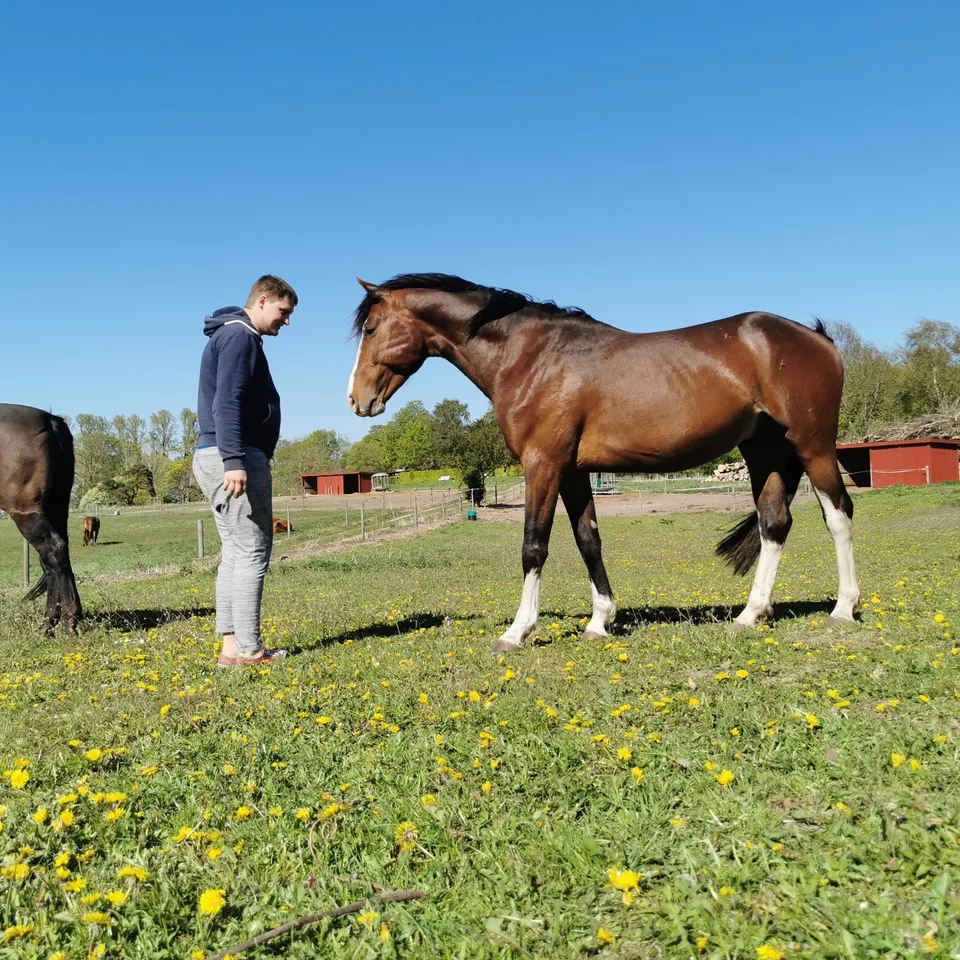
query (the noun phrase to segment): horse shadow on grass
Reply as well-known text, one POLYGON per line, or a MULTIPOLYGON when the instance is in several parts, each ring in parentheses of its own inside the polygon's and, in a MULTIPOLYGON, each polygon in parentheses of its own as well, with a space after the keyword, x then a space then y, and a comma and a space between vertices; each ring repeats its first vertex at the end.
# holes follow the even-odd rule
POLYGON ((465 614, 454 617, 436 613, 414 613, 400 620, 382 621, 348 630, 335 635, 319 637, 312 642, 298 644, 290 642, 288 649, 291 654, 306 652, 319 648, 343 643, 347 641, 358 641, 378 638, 399 636, 423 628, 438 628, 452 625, 455 620, 461 622, 478 618, 478 614, 465 614))
MULTIPOLYGON (((741 603, 736 605, 702 605, 682 607, 674 606, 628 607, 618 611, 615 628, 618 633, 629 632, 640 627, 653 624, 699 625, 731 623, 745 605, 741 603)), ((771 622, 800 618, 822 613, 828 615, 834 605, 834 601, 825 600, 821 601, 793 601, 774 605, 774 614, 771 622)))
POLYGON ((83 621, 89 624, 94 624, 109 630, 134 631, 146 631, 176 622, 189 620, 195 617, 205 617, 215 614, 215 609, 211 607, 196 607, 187 609, 145 609, 100 611, 84 614, 83 621))

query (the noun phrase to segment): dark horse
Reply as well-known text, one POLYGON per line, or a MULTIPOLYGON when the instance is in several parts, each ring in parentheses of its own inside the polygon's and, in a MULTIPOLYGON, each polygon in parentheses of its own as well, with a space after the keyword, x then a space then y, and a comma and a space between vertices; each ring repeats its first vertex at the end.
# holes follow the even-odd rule
POLYGON ((562 497, 592 584, 593 612, 585 636, 603 637, 617 610, 604 566, 589 478, 589 471, 677 471, 699 466, 738 445, 748 466, 756 508, 721 541, 717 551, 742 575, 760 558, 749 601, 735 622, 747 627, 772 614, 771 599, 783 546, 792 522, 789 508, 803 473, 809 477, 836 547, 839 572, 838 599, 830 617, 852 623, 860 602, 852 550, 852 502, 843 485, 836 458, 836 438, 843 379, 843 360, 818 320, 815 330, 773 314, 752 312, 688 328, 648 334, 631 334, 597 321, 583 312, 441 274, 401 275, 380 285, 359 281, 367 294, 355 312, 354 331, 361 341, 348 388, 348 404, 358 416, 375 416, 427 357, 441 356, 456 365, 490 400, 510 451, 522 462, 526 479, 522 598, 513 624, 500 638, 494 650, 515 650, 537 627, 540 582, 558 495, 562 497))
POLYGON ((67 527, 69 505, 74 479, 74 455, 72 434, 63 419, 35 408, 10 404, 0 404, 0 507, 7 511, 24 537, 38 552, 44 574, 27 595, 27 599, 34 599, 47 592, 45 627, 51 631, 62 618, 67 632, 74 633, 82 611, 69 556, 67 527))

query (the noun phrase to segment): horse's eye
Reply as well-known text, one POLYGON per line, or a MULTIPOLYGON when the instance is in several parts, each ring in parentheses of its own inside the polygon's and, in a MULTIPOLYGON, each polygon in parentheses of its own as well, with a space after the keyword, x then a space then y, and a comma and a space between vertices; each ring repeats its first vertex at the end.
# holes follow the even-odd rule
POLYGON ((369 327, 364 327, 363 334, 365 337, 369 337, 373 335, 375 331, 375 328, 369 327))

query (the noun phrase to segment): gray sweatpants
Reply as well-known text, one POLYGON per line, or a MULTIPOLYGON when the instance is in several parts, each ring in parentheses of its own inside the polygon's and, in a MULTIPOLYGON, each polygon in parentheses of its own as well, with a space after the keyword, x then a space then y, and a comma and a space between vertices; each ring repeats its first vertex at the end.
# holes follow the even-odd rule
POLYGON ((272 520, 272 477, 269 462, 262 450, 245 446, 245 460, 247 475, 247 492, 239 497, 232 497, 223 489, 224 469, 222 460, 216 446, 197 450, 193 459, 194 476, 213 509, 216 527, 222 543, 221 559, 216 584, 216 626, 219 633, 235 633, 239 655, 254 655, 261 648, 260 623, 264 578, 269 565, 273 537, 272 520))

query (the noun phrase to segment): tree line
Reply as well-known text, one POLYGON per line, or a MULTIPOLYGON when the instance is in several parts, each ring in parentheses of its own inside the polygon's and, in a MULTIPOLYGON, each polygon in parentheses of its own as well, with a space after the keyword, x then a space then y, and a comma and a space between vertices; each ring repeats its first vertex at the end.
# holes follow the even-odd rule
MULTIPOLYGON (((430 411, 418 400, 401 407, 386 423, 374 424, 363 438, 354 443, 335 431, 320 429, 298 439, 280 441, 274 459, 274 490, 279 495, 300 493, 300 475, 345 470, 371 472, 431 469, 460 470, 465 487, 483 488, 483 474, 514 463, 492 411, 472 420, 466 405, 454 399, 444 399, 430 411)), ((841 442, 903 436, 903 424, 936 423, 955 433, 960 426, 960 327, 923 317, 905 331, 902 343, 886 350, 871 343, 845 321, 827 322, 827 329, 845 359, 845 381, 839 428, 841 442)), ((77 486, 74 499, 81 507, 92 502, 125 505, 196 500, 203 498, 192 475, 191 460, 199 438, 196 412, 184 407, 178 417, 163 409, 145 419, 137 415, 105 417, 85 413, 67 419, 75 436, 77 486)))

